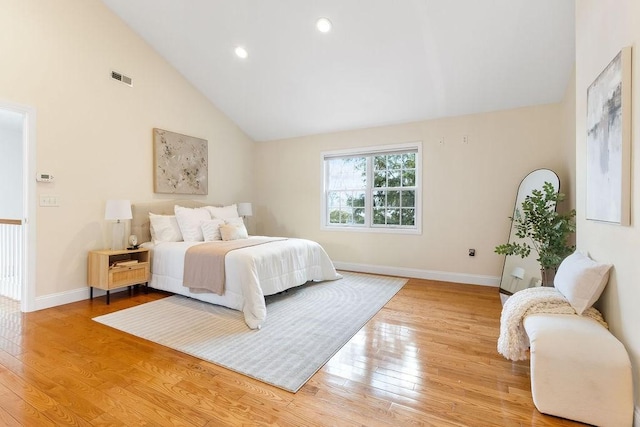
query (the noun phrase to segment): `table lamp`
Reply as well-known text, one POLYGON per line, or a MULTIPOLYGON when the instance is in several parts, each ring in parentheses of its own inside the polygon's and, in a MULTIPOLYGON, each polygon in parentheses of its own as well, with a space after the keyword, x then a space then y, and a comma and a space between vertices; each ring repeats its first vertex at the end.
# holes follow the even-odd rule
POLYGON ((242 202, 237 204, 238 215, 244 218, 252 216, 252 204, 249 202, 242 202))
POLYGON ((112 231, 111 250, 120 250, 124 249, 124 244, 125 228, 122 220, 132 219, 132 213, 130 201, 118 199, 119 200, 107 200, 105 211, 105 220, 113 220, 117 221, 112 226, 112 231))

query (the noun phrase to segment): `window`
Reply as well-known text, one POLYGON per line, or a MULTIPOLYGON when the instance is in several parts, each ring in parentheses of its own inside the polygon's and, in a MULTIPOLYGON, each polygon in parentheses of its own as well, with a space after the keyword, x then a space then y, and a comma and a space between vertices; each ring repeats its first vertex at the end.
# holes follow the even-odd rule
POLYGON ((421 143, 413 143, 392 146, 372 147, 364 149, 322 153, 324 187, 322 209, 323 227, 334 229, 343 228, 372 231, 390 231, 420 233, 420 169, 421 143))

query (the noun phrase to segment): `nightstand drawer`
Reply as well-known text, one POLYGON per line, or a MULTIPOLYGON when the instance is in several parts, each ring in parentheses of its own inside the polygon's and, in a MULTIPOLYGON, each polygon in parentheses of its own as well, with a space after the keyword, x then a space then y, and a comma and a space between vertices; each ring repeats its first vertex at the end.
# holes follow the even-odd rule
POLYGON ((116 288, 132 284, 136 284, 148 281, 149 271, 149 263, 141 263, 133 266, 119 267, 109 268, 109 279, 108 281, 110 289, 116 288))

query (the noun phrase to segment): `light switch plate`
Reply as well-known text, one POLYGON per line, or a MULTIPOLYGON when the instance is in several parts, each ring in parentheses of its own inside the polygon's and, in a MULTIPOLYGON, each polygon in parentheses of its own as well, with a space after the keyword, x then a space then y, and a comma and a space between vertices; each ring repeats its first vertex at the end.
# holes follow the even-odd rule
POLYGON ((43 207, 58 207, 59 205, 59 200, 58 196, 54 195, 41 195, 40 198, 40 206, 43 207))

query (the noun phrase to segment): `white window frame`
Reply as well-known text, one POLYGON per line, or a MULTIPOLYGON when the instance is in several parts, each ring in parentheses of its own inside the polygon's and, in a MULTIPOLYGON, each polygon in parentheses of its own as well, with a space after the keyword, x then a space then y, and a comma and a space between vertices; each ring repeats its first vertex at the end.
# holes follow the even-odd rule
POLYGON ((422 234, 422 149, 422 141, 407 143, 355 148, 351 149, 326 151, 321 153, 321 175, 322 179, 320 229, 328 231, 346 231, 403 234, 422 234), (328 178, 325 160, 340 157, 373 156, 383 154, 390 154, 405 151, 416 151, 415 216, 415 223, 413 227, 385 225, 381 226, 371 226, 372 213, 372 171, 368 167, 367 174, 367 180, 365 214, 369 220, 369 224, 362 226, 335 224, 328 223, 327 206, 327 198, 328 178))

